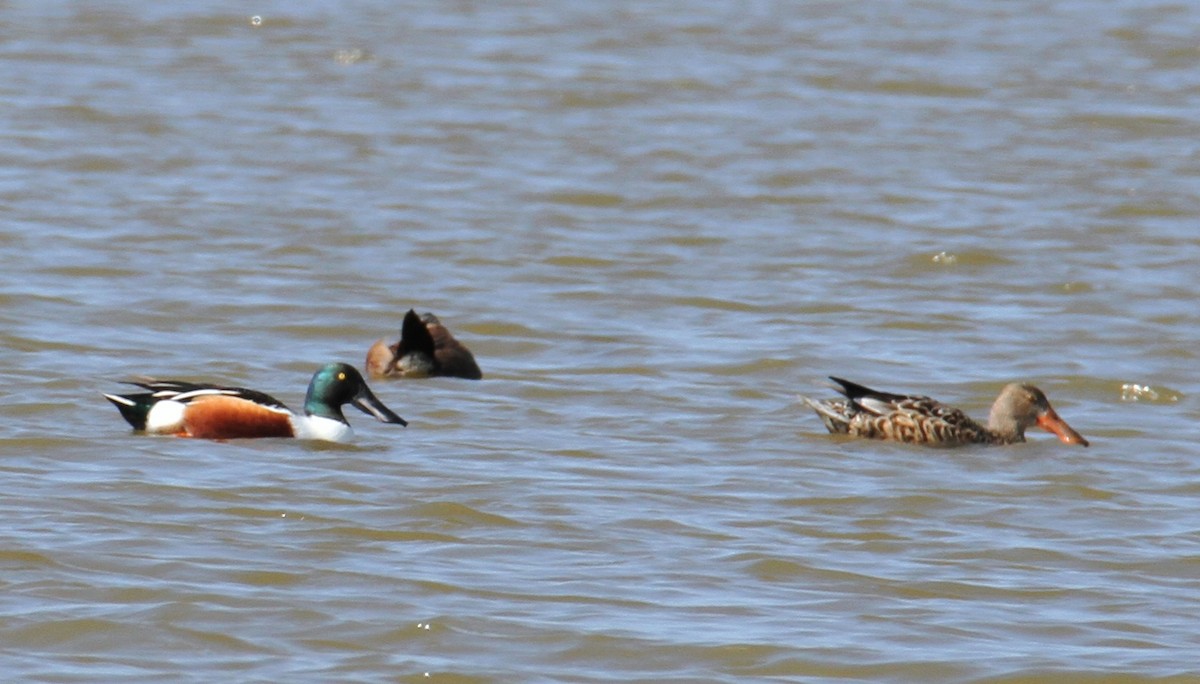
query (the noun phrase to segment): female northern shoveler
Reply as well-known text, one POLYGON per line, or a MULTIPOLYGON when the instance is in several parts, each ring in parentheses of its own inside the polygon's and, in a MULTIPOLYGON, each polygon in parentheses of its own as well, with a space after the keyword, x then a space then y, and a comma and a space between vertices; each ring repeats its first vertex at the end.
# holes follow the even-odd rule
POLYGON ((803 401, 816 411, 830 432, 865 438, 879 439, 935 446, 959 446, 969 444, 1011 444, 1025 441, 1024 430, 1035 424, 1059 437, 1064 443, 1088 446, 1088 441, 1061 419, 1050 405, 1043 392, 1032 385, 1015 383, 1005 386, 993 404, 986 427, 973 420, 960 410, 943 404, 926 396, 913 396, 884 393, 835 377, 830 378, 841 386, 840 391, 847 399, 819 401, 801 397, 803 401))
POLYGON ((302 416, 292 412, 281 402, 267 394, 243 388, 177 381, 131 382, 149 392, 123 395, 104 394, 135 429, 153 433, 212 439, 283 437, 343 442, 353 434, 342 412, 342 406, 349 403, 385 423, 407 425, 406 421, 382 404, 367 386, 360 373, 347 363, 331 363, 316 371, 309 385, 302 416))
POLYGON ((400 341, 389 346, 382 338, 369 349, 366 359, 366 369, 372 377, 419 377, 442 376, 470 379, 479 379, 483 376, 471 352, 455 338, 433 313, 429 313, 419 316, 410 308, 403 321, 400 341))

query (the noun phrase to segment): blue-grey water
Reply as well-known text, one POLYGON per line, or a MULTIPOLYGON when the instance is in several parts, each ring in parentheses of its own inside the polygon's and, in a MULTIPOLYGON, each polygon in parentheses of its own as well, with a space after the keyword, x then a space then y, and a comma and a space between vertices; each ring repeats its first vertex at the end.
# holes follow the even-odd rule
POLYGON ((643 2, 85 2, 17 0, 0 4, 0 380, 0 669, 10 681, 888 682, 1196 681, 1200 676, 1200 458, 1196 375, 1200 234, 1200 5, 1133 1, 643 2), (373 382, 377 396, 412 423, 405 430, 351 411, 355 442, 329 446, 281 440, 209 442, 134 434, 101 395, 140 375, 254 386, 298 407, 313 369, 330 360, 359 363, 374 340, 394 337, 408 308, 435 312, 476 354, 486 379, 373 382), (1023 446, 945 451, 831 438, 796 395, 828 396, 830 373, 888 390, 930 393, 981 417, 1006 381, 1035 382, 1092 447, 1070 447, 1039 431, 1023 446))

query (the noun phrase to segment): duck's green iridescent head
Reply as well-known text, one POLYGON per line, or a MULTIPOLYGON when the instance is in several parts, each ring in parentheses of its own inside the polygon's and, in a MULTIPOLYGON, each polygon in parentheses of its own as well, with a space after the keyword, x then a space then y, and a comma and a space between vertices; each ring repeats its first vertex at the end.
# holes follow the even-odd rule
POLYGON ((341 407, 349 403, 384 423, 407 425, 406 421, 386 407, 370 390, 358 370, 348 364, 342 363, 330 363, 319 369, 314 375, 310 383, 304 405, 306 414, 325 417, 346 423, 341 407))

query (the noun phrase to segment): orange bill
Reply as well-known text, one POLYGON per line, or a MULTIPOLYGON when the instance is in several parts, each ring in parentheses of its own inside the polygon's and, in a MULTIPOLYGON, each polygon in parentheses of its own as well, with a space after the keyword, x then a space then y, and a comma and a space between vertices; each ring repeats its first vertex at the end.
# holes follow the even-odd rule
POLYGON ((1057 415, 1053 408, 1048 408, 1047 411, 1038 417, 1037 422, 1038 426, 1049 432, 1053 433, 1058 436, 1061 441, 1068 444, 1078 444, 1084 446, 1089 446, 1089 442, 1057 415))

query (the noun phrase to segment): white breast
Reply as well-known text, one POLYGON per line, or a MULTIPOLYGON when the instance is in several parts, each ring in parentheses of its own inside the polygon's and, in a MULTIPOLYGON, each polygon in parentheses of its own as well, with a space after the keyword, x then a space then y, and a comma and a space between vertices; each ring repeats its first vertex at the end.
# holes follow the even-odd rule
POLYGON ((161 400, 154 403, 146 417, 145 431, 149 433, 162 433, 173 434, 183 431, 183 420, 185 404, 171 400, 161 400))
POLYGON ((302 439, 336 442, 347 441, 353 434, 350 425, 343 422, 319 416, 292 416, 291 421, 295 438, 302 439))

